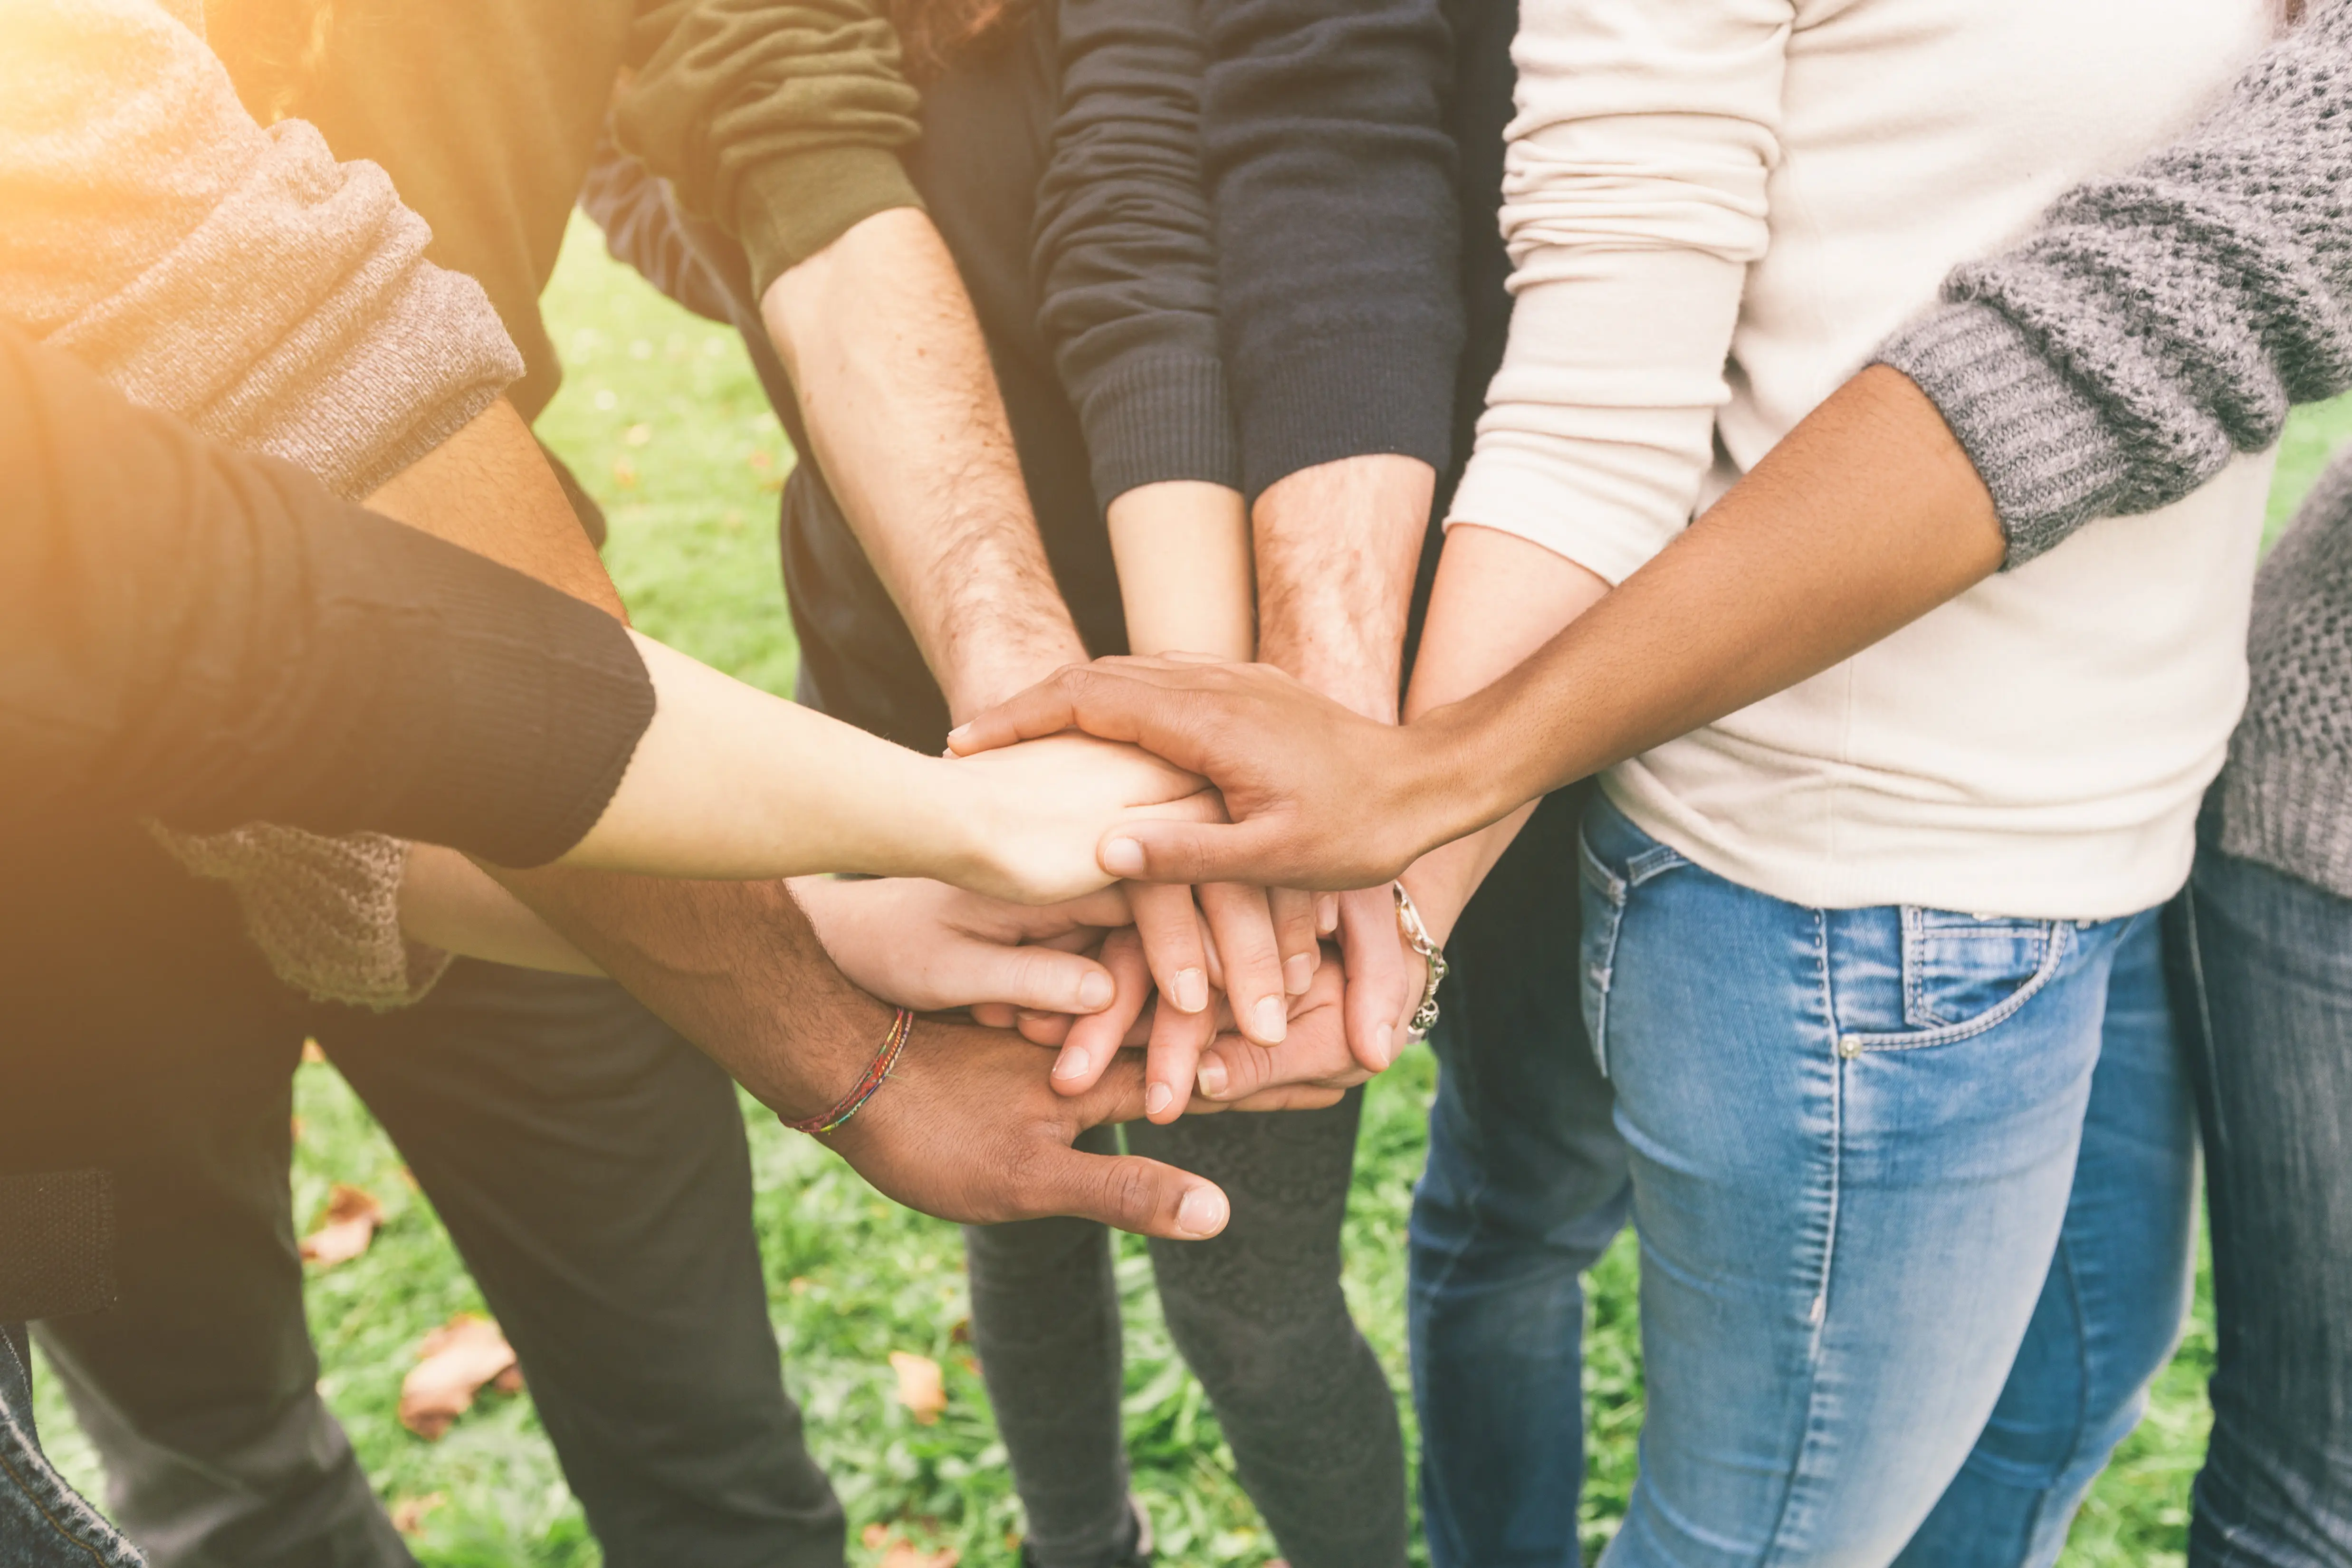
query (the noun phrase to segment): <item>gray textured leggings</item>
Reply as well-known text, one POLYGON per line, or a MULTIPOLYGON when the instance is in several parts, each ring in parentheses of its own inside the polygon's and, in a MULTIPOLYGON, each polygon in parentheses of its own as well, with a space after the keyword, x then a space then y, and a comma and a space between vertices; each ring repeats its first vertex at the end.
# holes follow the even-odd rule
MULTIPOLYGON (((1171 1338, 1203 1384, 1235 1458, 1240 1478, 1293 1568, 1402 1568, 1407 1532, 1402 1444, 1393 1395, 1378 1361, 1350 1319, 1340 1287, 1341 1235, 1360 1107, 1360 1090, 1325 1111, 1187 1118, 1165 1129, 1138 1122, 1126 1129, 1129 1149, 1216 1180, 1234 1202, 1229 1227, 1212 1242, 1150 1244, 1155 1273, 1171 1338)), ((1029 1551, 1038 1568, 1105 1568, 1128 1546, 1128 1469, 1120 1431, 1121 1329, 1108 1232, 1094 1222, 1055 1219, 967 1229, 974 1342, 1029 1522, 1029 1551)), ((1108 1128, 1089 1134, 1080 1146, 1108 1152, 1114 1142, 1108 1128)))

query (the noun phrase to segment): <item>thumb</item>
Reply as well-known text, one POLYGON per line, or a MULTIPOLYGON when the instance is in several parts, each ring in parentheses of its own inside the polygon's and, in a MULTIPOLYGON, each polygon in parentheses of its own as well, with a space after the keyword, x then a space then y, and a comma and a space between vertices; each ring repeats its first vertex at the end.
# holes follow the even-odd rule
POLYGON ((1004 945, 972 938, 956 938, 944 942, 930 955, 931 1010, 999 1003, 1021 1010, 1081 1015, 1097 1012, 1113 1002, 1117 989, 1110 970, 1089 957, 1045 944, 1004 945))
POLYGON ((1097 1155, 1057 1145, 1035 1156, 1022 1197, 1023 1205, 1037 1216, 1062 1215, 1087 1218, 1132 1233, 1174 1240, 1202 1240, 1222 1232, 1230 1215, 1230 1203, 1223 1190, 1208 1180, 1156 1161, 1131 1155, 1097 1155))
POLYGON ((1065 682, 1053 676, 951 730, 946 738, 950 754, 966 756, 1030 740, 1056 734, 1077 726, 1077 716, 1065 682))
POLYGON ((1130 820, 1108 830, 1098 845, 1098 865, 1109 876, 1133 880, 1182 884, 1222 882, 1311 887, 1311 882, 1294 881, 1276 853, 1276 830, 1260 819, 1235 825, 1183 822, 1155 818, 1130 820))

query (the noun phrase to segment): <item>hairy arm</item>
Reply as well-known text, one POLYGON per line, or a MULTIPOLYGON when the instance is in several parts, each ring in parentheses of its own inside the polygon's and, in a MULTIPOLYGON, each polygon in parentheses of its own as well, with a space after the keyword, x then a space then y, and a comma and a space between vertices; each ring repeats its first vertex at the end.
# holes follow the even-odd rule
POLYGON ((910 627, 959 720, 1085 652, 1045 554, 983 340, 950 253, 925 214, 900 207, 868 218, 771 284, 761 301, 762 315, 791 373, 818 459, 858 537, 910 627))

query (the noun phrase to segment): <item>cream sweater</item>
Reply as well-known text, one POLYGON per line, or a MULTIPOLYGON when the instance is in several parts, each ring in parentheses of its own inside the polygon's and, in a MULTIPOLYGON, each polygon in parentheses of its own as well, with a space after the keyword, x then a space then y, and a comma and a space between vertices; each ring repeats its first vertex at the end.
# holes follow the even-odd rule
MULTIPOLYGON (((1516 263, 1512 337, 1450 519, 1517 533, 1617 582, 1643 564, 1924 306, 1954 266, 2020 237, 2046 205, 2084 178, 2119 168, 2188 128, 2227 90, 2277 24, 2267 0, 1527 0, 1516 53, 1521 73, 1501 220, 1516 263)), ((2244 697, 2247 607, 2271 460, 2242 458, 2189 498, 2159 512, 2094 522, 2060 548, 1989 581, 1838 668, 1610 771, 1603 786, 1634 821, 1705 868, 1768 894, 1817 908, 1904 904, 2040 918, 2115 917, 2162 902, 2186 877, 2198 799, 2219 769, 2244 697)))

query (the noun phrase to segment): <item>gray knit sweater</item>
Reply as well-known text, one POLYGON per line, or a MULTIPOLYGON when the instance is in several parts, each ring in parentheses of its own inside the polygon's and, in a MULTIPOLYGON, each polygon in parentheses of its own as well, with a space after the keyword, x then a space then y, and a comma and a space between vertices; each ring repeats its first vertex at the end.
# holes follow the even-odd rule
MULTIPOLYGON (((1883 348, 1878 358, 1908 374, 1937 405, 1990 489, 2008 536, 2011 567, 2060 543, 2086 521, 2169 506, 2215 475, 2235 454, 2263 449, 2277 440, 2289 407, 2352 388, 2352 0, 2313 0, 2303 20, 2266 51, 2200 128, 2122 174, 2086 183, 2057 202, 2033 234, 2007 253, 1958 268, 1947 282, 1943 301, 1883 348)), ((2352 456, 2339 461, 2261 574, 2255 595, 2252 700, 2222 782, 2225 848, 2352 898, 2352 456)))
MULTIPOLYGON (((291 460, 347 498, 361 499, 446 439, 493 402, 522 366, 480 287, 423 259, 429 232, 375 164, 339 163, 308 123, 257 126, 202 38, 201 0, 0 0, 0 314, 91 366, 135 402, 176 415, 218 440, 291 460)), ((330 838, 257 823, 206 838, 158 831, 167 848, 194 873, 229 884, 254 939, 282 977, 318 996, 382 1006, 413 1001, 437 975, 447 956, 404 942, 395 899, 408 846, 377 834, 330 838)))

